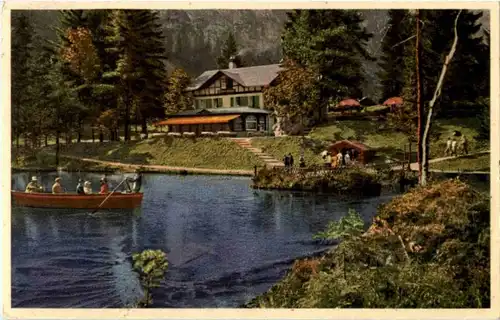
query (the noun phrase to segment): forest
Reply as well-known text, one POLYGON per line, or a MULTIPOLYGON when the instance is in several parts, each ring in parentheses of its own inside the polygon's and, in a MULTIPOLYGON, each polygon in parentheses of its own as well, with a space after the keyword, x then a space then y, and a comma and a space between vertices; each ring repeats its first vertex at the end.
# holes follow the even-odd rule
MULTIPOLYGON (((176 64, 172 73, 172 53, 167 51, 167 43, 173 36, 166 33, 161 18, 169 12, 149 10, 64 10, 57 13, 56 37, 49 36, 34 25, 29 11, 12 12, 12 140, 16 150, 22 145, 36 148, 55 140, 75 138, 79 141, 87 128, 93 127, 102 139, 104 133, 114 139, 130 140, 131 124, 139 125, 142 133, 147 136, 149 123, 170 113, 189 108, 190 104, 182 90, 193 77, 185 71, 189 66, 176 64)), ((266 92, 266 108, 280 108, 278 101, 287 102, 286 112, 302 114, 348 97, 359 99, 366 95, 366 82, 376 77, 378 83, 376 96, 382 100, 394 96, 403 96, 406 110, 414 116, 416 98, 415 49, 415 13, 409 10, 389 10, 387 24, 380 38, 380 53, 374 54, 368 45, 375 35, 367 30, 366 15, 358 10, 295 10, 285 13, 285 22, 282 28, 280 54, 295 73, 286 89, 266 92), (287 88, 302 88, 303 95, 291 102, 287 88), (366 61, 377 64, 379 70, 376 74, 366 69, 366 61)), ((437 117, 455 117, 479 115, 487 128, 489 120, 489 31, 481 24, 483 13, 463 9, 457 27, 459 40, 455 56, 449 67, 442 92, 436 107, 437 117)), ((421 34, 420 73, 423 106, 431 100, 444 60, 453 41, 453 26, 458 10, 420 10, 421 34)), ((241 46, 233 33, 228 32, 215 63, 222 68, 230 55, 241 53, 241 46)), ((248 66, 260 62, 243 59, 240 64, 248 66)))

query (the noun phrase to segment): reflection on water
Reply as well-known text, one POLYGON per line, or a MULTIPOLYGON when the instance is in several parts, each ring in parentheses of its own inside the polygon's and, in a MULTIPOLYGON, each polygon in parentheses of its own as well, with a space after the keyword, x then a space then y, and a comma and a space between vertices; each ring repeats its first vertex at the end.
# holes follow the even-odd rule
MULTIPOLYGON (((350 207, 358 210, 366 220, 370 220, 378 204, 386 201, 391 197, 383 197, 360 200, 339 200, 329 196, 286 192, 256 191, 249 188, 250 179, 234 177, 146 175, 144 179, 145 194, 140 214, 129 210, 99 211, 98 215, 92 216, 85 210, 13 208, 12 217, 12 306, 17 307, 125 307, 136 301, 143 294, 131 264, 131 254, 147 248, 164 250, 167 254, 169 269, 164 282, 154 293, 155 307, 236 307, 263 292, 283 276, 295 259, 316 252, 320 252, 327 248, 311 240, 313 234, 323 229, 329 221, 340 219, 350 207)), ((31 176, 27 174, 15 174, 12 188, 23 189, 31 176)), ((63 185, 71 190, 80 177, 63 174, 63 185)), ((55 173, 40 177, 45 186, 51 186, 55 173)), ((83 179, 99 180, 100 175, 81 173, 83 179)), ((113 176, 109 178, 116 186, 121 180, 122 176, 113 176)))

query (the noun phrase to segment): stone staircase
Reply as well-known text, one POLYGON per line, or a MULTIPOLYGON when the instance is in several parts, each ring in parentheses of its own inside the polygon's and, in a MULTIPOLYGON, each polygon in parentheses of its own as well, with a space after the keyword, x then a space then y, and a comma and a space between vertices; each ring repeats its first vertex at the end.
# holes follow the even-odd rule
POLYGON ((262 153, 262 149, 254 147, 251 143, 251 139, 249 138, 232 138, 230 139, 243 148, 247 149, 253 153, 259 158, 269 167, 283 167, 284 165, 282 161, 277 160, 271 156, 263 152, 262 153))

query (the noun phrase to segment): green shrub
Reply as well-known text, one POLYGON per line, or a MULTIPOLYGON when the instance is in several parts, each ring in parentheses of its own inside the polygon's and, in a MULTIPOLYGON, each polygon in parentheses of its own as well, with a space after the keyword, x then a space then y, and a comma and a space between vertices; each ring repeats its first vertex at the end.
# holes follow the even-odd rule
POLYGON ((144 297, 138 304, 139 307, 145 307, 150 306, 153 302, 151 291, 153 288, 158 287, 163 280, 168 267, 168 263, 166 259, 166 254, 160 250, 144 250, 143 252, 134 254, 132 255, 133 263, 133 268, 139 275, 139 279, 144 291, 144 297))

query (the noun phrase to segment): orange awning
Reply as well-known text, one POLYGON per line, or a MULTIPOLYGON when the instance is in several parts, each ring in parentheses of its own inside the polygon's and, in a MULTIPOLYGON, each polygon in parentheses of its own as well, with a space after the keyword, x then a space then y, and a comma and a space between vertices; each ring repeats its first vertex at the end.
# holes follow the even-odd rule
POLYGON ((204 124, 209 124, 226 123, 230 121, 239 117, 241 115, 223 115, 219 116, 215 115, 208 116, 184 117, 175 117, 156 123, 155 126, 172 125, 183 125, 204 124))

